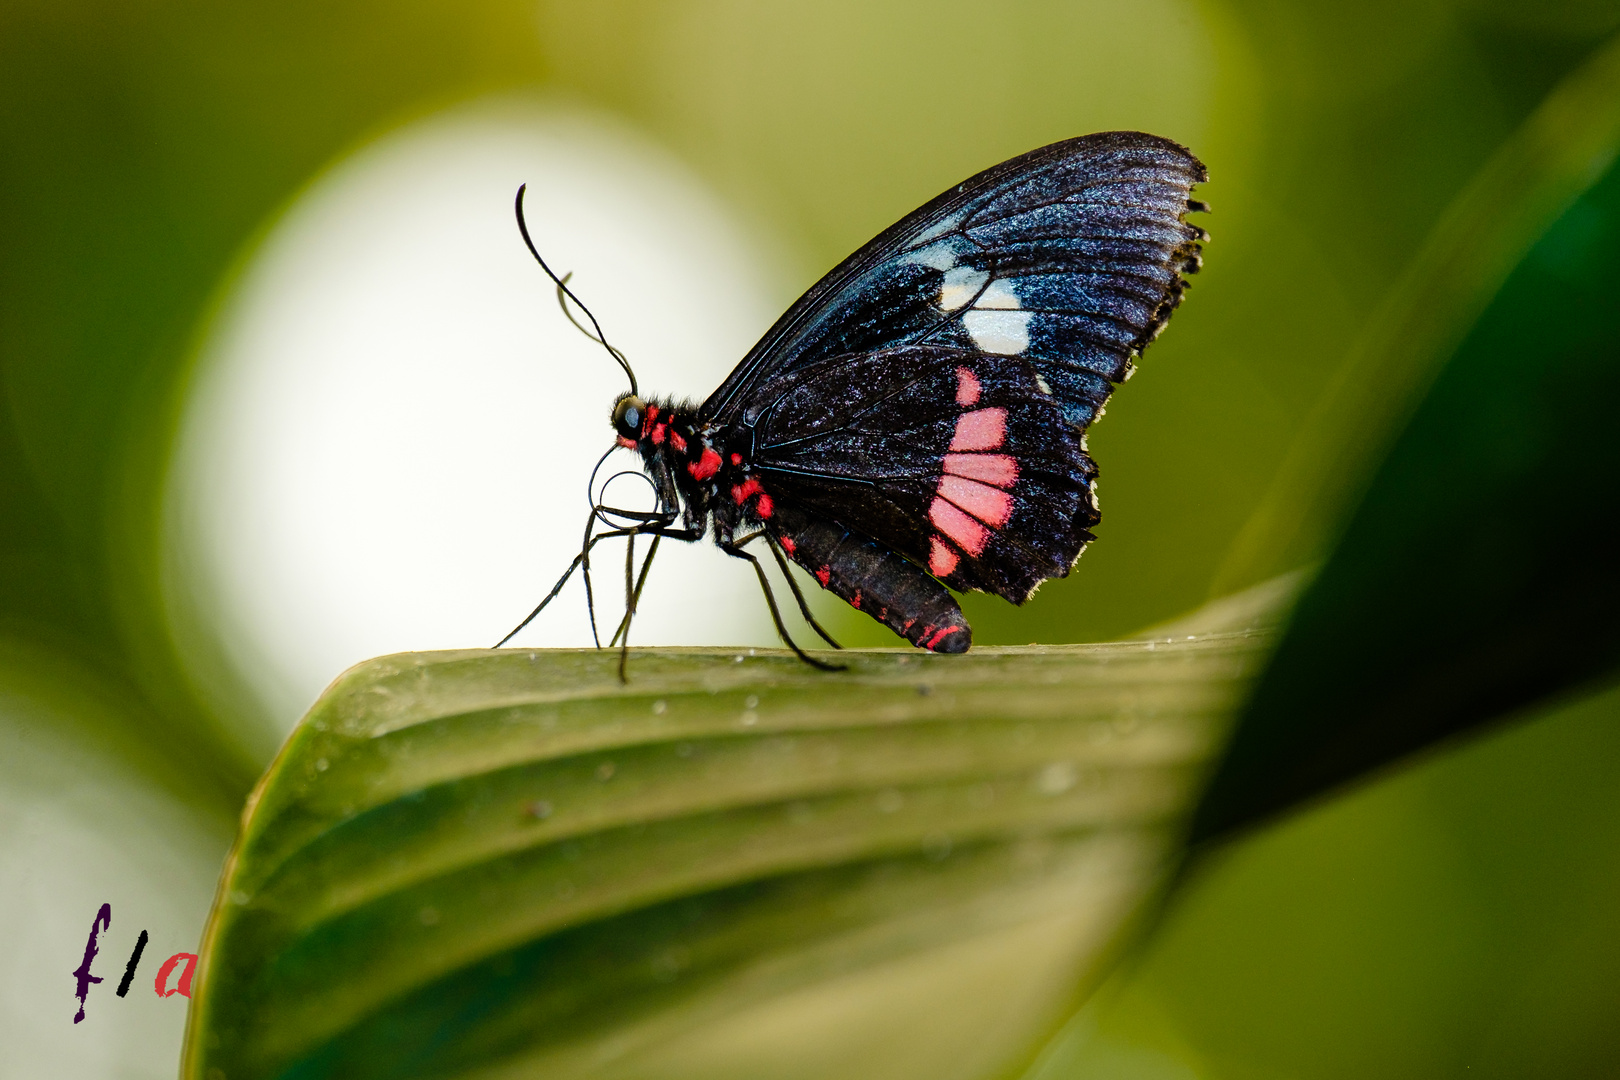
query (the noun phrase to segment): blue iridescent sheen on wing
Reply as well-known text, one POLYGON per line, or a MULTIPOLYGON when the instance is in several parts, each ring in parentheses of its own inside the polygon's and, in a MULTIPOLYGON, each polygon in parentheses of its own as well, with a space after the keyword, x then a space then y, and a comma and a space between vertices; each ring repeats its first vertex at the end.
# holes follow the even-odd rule
POLYGON ((1198 270, 1203 231, 1183 219, 1203 206, 1189 198, 1192 187, 1207 178, 1203 166, 1184 148, 1166 139, 1135 132, 1110 132, 1060 142, 994 167, 941 195, 856 252, 792 306, 702 408, 719 422, 749 422, 750 389, 763 381, 831 357, 909 345, 939 345, 1028 359, 1056 398, 1068 422, 1083 430, 1101 410, 1114 384, 1130 376, 1133 359, 1157 334, 1181 298, 1183 275, 1198 270))

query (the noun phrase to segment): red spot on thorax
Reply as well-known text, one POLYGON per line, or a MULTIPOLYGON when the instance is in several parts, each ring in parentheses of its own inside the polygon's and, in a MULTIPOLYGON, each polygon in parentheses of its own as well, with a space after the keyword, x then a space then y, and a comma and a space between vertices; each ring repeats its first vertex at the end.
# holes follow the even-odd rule
POLYGON ((743 484, 732 487, 731 492, 736 503, 740 506, 749 498, 757 495, 756 512, 762 519, 769 519, 774 514, 774 504, 769 494, 764 491, 756 477, 750 476, 743 484))
POLYGON ((830 566, 824 565, 813 573, 823 587, 827 587, 830 579, 830 566))
POLYGON ((641 432, 644 438, 649 434, 659 413, 659 408, 655 405, 648 405, 644 417, 641 432))
MULTIPOLYGON (((688 464, 687 468, 693 478, 700 481, 706 480, 714 476, 721 466, 721 457, 712 447, 705 447, 699 461, 688 464)), ((672 441, 677 437, 672 430, 671 435, 672 441)))
POLYGON ((730 456, 731 464, 734 466, 740 466, 742 461, 740 453, 733 452, 730 456))
POLYGON ((651 429, 650 436, 651 442, 655 445, 659 445, 663 443, 666 437, 667 429, 666 424, 658 424, 651 429))
POLYGON ((683 453, 687 450, 687 445, 686 441, 677 430, 672 427, 669 431, 669 439, 674 448, 679 452, 683 453))

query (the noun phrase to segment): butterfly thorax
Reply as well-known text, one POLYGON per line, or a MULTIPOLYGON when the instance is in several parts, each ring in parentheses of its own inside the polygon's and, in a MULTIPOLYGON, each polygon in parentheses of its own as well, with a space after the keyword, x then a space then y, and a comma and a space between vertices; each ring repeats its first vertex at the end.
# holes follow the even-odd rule
POLYGON ((740 526, 753 525, 771 517, 774 509, 770 495, 763 490, 746 452, 732 432, 705 423, 694 405, 665 399, 646 400, 626 396, 616 404, 614 419, 618 445, 638 452, 657 493, 660 507, 678 509, 686 529, 705 532, 712 517, 717 540, 728 544, 740 526))

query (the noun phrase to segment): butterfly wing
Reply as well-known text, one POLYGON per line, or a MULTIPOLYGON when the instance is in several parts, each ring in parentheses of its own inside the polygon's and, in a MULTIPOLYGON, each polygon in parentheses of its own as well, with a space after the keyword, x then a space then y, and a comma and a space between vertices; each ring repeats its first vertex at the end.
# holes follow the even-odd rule
POLYGON ((827 275, 788 310, 701 408, 702 415, 718 425, 754 426, 764 383, 831 358, 911 345, 952 348, 979 354, 1024 357, 1045 382, 1070 425, 1083 430, 1099 413, 1113 386, 1130 375, 1132 359, 1155 337, 1181 298, 1182 275, 1198 269, 1203 231, 1183 220, 1188 212, 1205 208, 1188 197, 1193 186, 1207 179, 1204 167, 1188 150, 1167 139, 1136 132, 1106 132, 1056 143, 993 167, 939 196, 874 239, 827 275))
POLYGON ((1064 420, 1062 408, 1026 359, 943 345, 906 345, 870 353, 840 356, 782 373, 759 388, 752 462, 772 505, 787 507, 868 537, 920 565, 953 589, 990 591, 1021 604, 1045 578, 1067 574, 1098 519, 1090 485, 1095 473, 1078 430, 1064 420))

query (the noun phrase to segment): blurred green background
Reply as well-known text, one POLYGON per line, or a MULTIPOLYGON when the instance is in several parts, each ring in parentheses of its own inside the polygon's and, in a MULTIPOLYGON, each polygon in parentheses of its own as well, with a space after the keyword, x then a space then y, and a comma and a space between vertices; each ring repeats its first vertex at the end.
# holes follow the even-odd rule
MULTIPOLYGON (((171 952, 196 942, 210 879, 246 790, 261 767, 230 734, 236 719, 204 704, 174 647, 162 600, 161 497, 195 337, 226 274, 313 175, 370 139, 417 118, 494 93, 561 93, 616 114, 677 154, 772 242, 800 288, 890 221, 971 172, 1039 144, 1090 130, 1142 127, 1188 143, 1210 167, 1207 263, 1169 329, 1092 434, 1105 520, 1076 573, 1020 610, 976 596, 965 604, 980 643, 1114 638, 1318 557, 1379 449, 1375 436, 1329 475, 1330 490, 1287 542, 1243 548, 1239 540, 1287 456, 1312 442, 1311 414, 1445 209, 1546 94, 1620 29, 1620 4, 1477 2, 821 3, 239 3, 10 3, 0 8, 0 637, 4 705, 8 757, 62 763, 61 791, 112 772, 195 826, 131 840, 105 832, 110 815, 31 795, 20 767, 1 774, 8 925, 56 927, 64 973, 106 885, 51 862, 59 834, 154 855, 121 872, 179 884, 171 952)), ((1197 880, 1151 946, 1072 1027, 1045 1067, 1051 1077, 1603 1076, 1620 1074, 1620 815, 1611 796, 1620 775, 1613 695, 1572 704, 1325 805, 1245 842, 1197 880)), ((87 1060, 65 1022, 18 1061, 112 1068, 118 1052, 87 1060)), ((169 1075, 178 1036, 131 1049, 127 1075, 169 1075)), ((0 954, 11 995, 37 958, 9 942, 0 954)))

